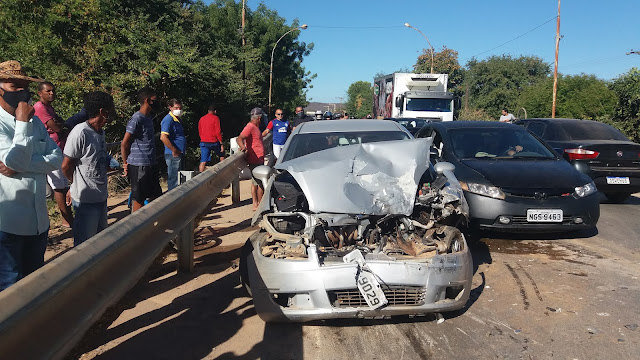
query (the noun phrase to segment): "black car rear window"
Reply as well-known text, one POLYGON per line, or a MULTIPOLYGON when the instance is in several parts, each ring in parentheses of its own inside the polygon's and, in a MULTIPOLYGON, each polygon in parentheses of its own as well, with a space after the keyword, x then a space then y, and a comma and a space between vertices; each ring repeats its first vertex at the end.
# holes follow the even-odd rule
POLYGON ((604 123, 587 121, 581 122, 574 122, 576 121, 566 122, 558 121, 558 123, 572 140, 615 140, 630 141, 622 133, 613 127, 604 123))

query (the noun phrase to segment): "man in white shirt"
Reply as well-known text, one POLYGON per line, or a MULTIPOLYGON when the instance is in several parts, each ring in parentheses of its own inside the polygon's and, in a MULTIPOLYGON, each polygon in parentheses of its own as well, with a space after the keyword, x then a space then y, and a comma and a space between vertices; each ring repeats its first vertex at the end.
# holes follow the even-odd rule
POLYGON ((500 117, 499 121, 502 122, 511 122, 516 120, 516 119, 513 114, 509 113, 507 108, 503 108, 502 110, 502 114, 500 117))
POLYGON ((60 168, 62 161, 62 153, 59 147, 49 136, 43 124, 34 114, 33 107, 29 104, 31 95, 28 88, 30 82, 41 82, 41 80, 26 76, 19 62, 15 61, 0 62, 0 291, 5 289, 44 264, 44 256, 48 237, 49 221, 46 200, 46 173, 60 168))

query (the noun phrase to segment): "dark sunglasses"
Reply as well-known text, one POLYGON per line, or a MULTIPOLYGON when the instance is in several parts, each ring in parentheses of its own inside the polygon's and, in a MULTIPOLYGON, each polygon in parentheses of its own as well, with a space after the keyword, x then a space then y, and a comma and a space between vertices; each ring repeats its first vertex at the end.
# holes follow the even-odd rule
POLYGON ((277 116, 282 115, 284 114, 280 113, 276 113, 275 115, 277 116))

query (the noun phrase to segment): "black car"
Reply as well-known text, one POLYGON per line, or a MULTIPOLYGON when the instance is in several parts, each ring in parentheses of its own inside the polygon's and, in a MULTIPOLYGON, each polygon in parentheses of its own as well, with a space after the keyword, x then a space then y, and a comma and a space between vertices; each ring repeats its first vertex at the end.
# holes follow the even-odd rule
POLYGON ((432 122, 417 132, 416 137, 433 137, 432 161, 446 161, 455 165, 455 174, 460 182, 469 206, 471 227, 510 231, 564 231, 594 227, 599 219, 599 202, 595 185, 589 177, 577 170, 553 151, 550 147, 520 126, 496 122, 474 121, 432 122))
POLYGON ((426 125, 430 123, 430 120, 419 118, 387 118, 384 120, 391 120, 396 122, 405 127, 411 134, 415 136, 418 131, 426 125))
POLYGON ((612 126, 596 121, 572 119, 526 119, 516 122, 546 141, 560 155, 572 164, 575 168, 591 177, 599 190, 605 194, 611 202, 623 202, 633 193, 640 191, 640 144, 634 143, 612 126))

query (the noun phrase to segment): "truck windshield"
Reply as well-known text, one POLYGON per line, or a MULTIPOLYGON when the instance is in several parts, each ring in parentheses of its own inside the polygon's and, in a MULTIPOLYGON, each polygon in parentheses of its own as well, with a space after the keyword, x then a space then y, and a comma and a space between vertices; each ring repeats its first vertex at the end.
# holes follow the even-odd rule
POLYGON ((420 111, 443 112, 451 112, 451 99, 439 99, 417 98, 407 98, 406 109, 408 111, 420 111))

